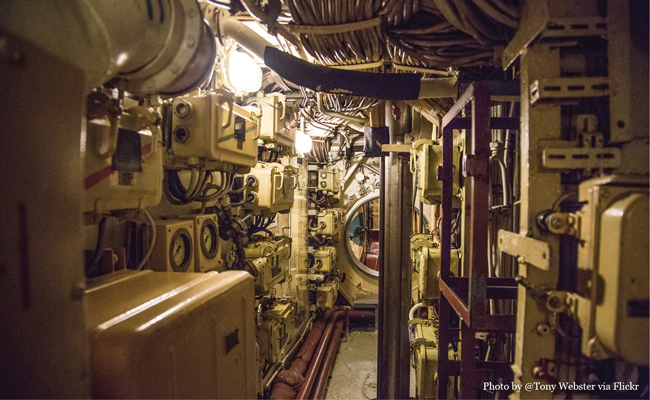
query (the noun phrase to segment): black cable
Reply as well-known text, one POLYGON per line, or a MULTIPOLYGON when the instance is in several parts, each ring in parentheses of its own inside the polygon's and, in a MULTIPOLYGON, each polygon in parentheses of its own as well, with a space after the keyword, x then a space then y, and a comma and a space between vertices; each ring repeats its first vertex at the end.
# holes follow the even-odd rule
POLYGON ((91 261, 86 270, 87 277, 93 277, 99 275, 99 271, 97 270, 103 251, 105 237, 106 225, 106 217, 102 217, 98 225, 98 236, 94 255, 91 261))

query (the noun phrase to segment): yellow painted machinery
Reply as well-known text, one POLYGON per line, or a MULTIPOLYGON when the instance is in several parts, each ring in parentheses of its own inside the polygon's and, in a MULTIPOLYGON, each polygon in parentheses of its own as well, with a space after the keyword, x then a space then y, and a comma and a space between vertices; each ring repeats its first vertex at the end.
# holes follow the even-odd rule
POLYGON ((438 346, 437 333, 437 328, 431 320, 415 318, 409 324, 409 328, 411 359, 411 365, 415 372, 416 399, 437 399, 437 392, 438 346))
POLYGON ((343 226, 343 217, 342 213, 340 209, 325 209, 318 213, 317 218, 318 227, 315 233, 322 235, 334 238, 335 239, 337 238, 343 226))
POLYGON ((314 260, 314 273, 327 275, 327 274, 331 273, 335 265, 336 265, 337 257, 336 247, 328 246, 323 246, 313 252, 314 260))
POLYGON ((252 211, 255 214, 271 217, 275 212, 288 212, 294 204, 294 193, 297 183, 297 170, 291 166, 284 166, 278 163, 258 163, 256 167, 251 169, 250 173, 245 178, 247 189, 247 199, 252 193, 254 200, 245 204, 245 208, 252 211))
POLYGON ((320 284, 316 289, 316 307, 322 309, 327 309, 333 307, 338 295, 339 283, 339 279, 333 279, 320 284))
MULTIPOLYGON (((144 208, 157 205, 160 201, 162 194, 162 150, 159 142, 160 130, 153 124, 158 114, 145 107, 134 107, 123 112, 119 118, 115 116, 97 118, 88 120, 85 146, 84 211, 99 214, 115 210, 144 208)), ((100 93, 94 93, 89 97, 89 101, 110 102, 108 97, 100 93)))
MULTIPOLYGON (((439 244, 433 240, 432 236, 427 234, 416 234, 411 239, 411 258, 418 276, 418 289, 421 301, 427 304, 432 304, 432 301, 438 299, 440 295, 439 288, 439 277, 441 258, 439 244)), ((456 275, 458 270, 459 253, 457 249, 452 249, 451 254, 451 271, 456 275)))
POLYGON ((274 147, 278 145, 291 148, 295 140, 295 132, 285 126, 286 102, 286 96, 279 93, 271 93, 265 96, 254 98, 252 101, 258 104, 261 111, 260 132, 259 140, 267 147, 274 147))
POLYGON ((318 189, 322 191, 326 195, 330 195, 337 196, 341 190, 341 170, 336 166, 326 166, 318 170, 318 189))
POLYGON ((207 170, 232 171, 243 173, 248 172, 249 168, 255 166, 257 162, 257 141, 260 127, 258 114, 249 108, 244 108, 234 103, 232 97, 224 92, 219 92, 191 97, 175 98, 172 105, 173 115, 171 134, 171 149, 167 151, 165 158, 165 167, 172 169, 184 169, 194 165, 201 165, 207 170))
POLYGON ((255 306, 253 291, 253 280, 247 272, 236 271, 183 274, 145 271, 121 271, 90 281, 84 297, 86 329, 90 354, 90 372, 93 377, 91 391, 93 398, 166 398, 172 396, 180 398, 214 398, 218 399, 255 398, 257 375, 255 364, 255 318, 251 311, 255 306))
POLYGON ((275 285, 285 280, 289 272, 287 262, 291 255, 291 239, 284 236, 277 236, 270 239, 250 244, 245 249, 246 262, 255 276, 255 285, 256 293, 261 294, 268 294, 275 285))
POLYGON ((285 356, 283 347, 287 344, 295 328, 295 323, 297 303, 294 299, 277 299, 262 313, 262 320, 257 330, 257 339, 260 349, 260 354, 261 358, 267 364, 272 365, 281 360, 285 356))
POLYGON ((614 175, 586 181, 580 185, 579 198, 585 204, 580 212, 573 214, 556 213, 547 216, 548 227, 559 232, 579 237, 584 243, 578 249, 578 267, 582 273, 596 274, 599 278, 591 281, 591 287, 579 286, 577 294, 568 294, 558 311, 573 313, 579 318, 583 330, 582 343, 583 353, 597 359, 620 358, 638 365, 648 365, 647 354, 649 350, 647 341, 637 339, 649 336, 648 318, 649 280, 648 262, 648 194, 647 179, 614 175))
MULTIPOLYGON (((442 165, 442 145, 437 144, 433 140, 423 139, 415 142, 411 150, 411 169, 412 173, 417 174, 417 190, 420 200, 426 204, 433 204, 440 203, 442 194, 442 181, 439 177, 439 170, 442 165)), ((460 188, 459 182, 460 162, 460 156, 461 152, 458 144, 454 144, 454 172, 453 187, 452 191, 453 195, 458 195, 460 188)))

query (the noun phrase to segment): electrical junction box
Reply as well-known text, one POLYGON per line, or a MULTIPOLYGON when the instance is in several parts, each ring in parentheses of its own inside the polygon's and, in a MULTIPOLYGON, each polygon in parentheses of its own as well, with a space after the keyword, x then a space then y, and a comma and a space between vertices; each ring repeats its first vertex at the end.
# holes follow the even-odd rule
POLYGON ((337 254, 336 247, 328 246, 323 246, 313 252, 314 260, 314 273, 318 274, 322 274, 326 275, 332 272, 337 260, 337 254))
POLYGON ((437 337, 437 327, 429 320, 415 318, 409 324, 411 363, 412 367, 415 371, 416 395, 416 399, 437 399, 437 393, 438 342, 437 337))
POLYGON ((257 330, 257 339, 260 349, 260 355, 267 365, 273 365, 281 360, 285 355, 283 348, 288 342, 295 328, 295 322, 297 303, 295 300, 283 299, 275 301, 272 306, 263 313, 262 317, 262 321, 257 330))
POLYGON ((343 215, 340 209, 326 209, 319 212, 317 216, 318 228, 316 232, 318 234, 331 237, 337 237, 342 229, 343 223, 343 215))
POLYGON ((92 398, 182 398, 249 399, 256 398, 257 388, 256 347, 255 339, 256 331, 254 312, 255 302, 252 277, 245 271, 235 271, 181 274, 177 273, 123 270, 116 273, 89 280, 84 297, 85 322, 90 358, 91 394, 92 398))
MULTIPOLYGON (((441 263, 440 248, 437 243, 432 242, 427 245, 424 241, 420 241, 421 246, 415 251, 412 250, 412 254, 415 265, 415 269, 418 275, 418 288, 421 297, 421 301, 430 305, 432 301, 438 299, 440 295, 439 290, 439 276, 441 263)), ((457 249, 451 249, 451 272, 456 275, 458 270, 459 252, 457 249)))
POLYGON ((173 113, 171 135, 171 149, 165 157, 165 167, 171 169, 184 169, 201 163, 207 170, 230 171, 245 173, 257 163, 259 128, 259 111, 253 107, 244 108, 234 103, 230 96, 222 93, 209 93, 209 94, 190 97, 181 97, 174 99, 172 106, 173 113))
POLYGON ((209 214, 205 215, 197 215, 185 217, 183 219, 193 220, 194 236, 194 272, 204 272, 221 268, 224 264, 221 255, 221 250, 218 226, 218 219, 216 214, 209 214))
POLYGON ((338 279, 334 279, 320 284, 316 289, 316 307, 320 309, 328 309, 334 306, 338 295, 339 283, 338 279))
POLYGON ((327 166, 318 170, 318 189, 322 191, 326 195, 337 195, 341 190, 341 171, 339 167, 333 166, 327 166))
POLYGON ((275 285, 284 281, 289 273, 287 260, 289 260, 291 255, 291 239, 284 236, 276 236, 271 239, 249 244, 245 249, 246 262, 253 271, 257 273, 255 280, 256 294, 268 294, 275 285))
POLYGON ((246 185, 251 183, 247 190, 248 194, 255 193, 255 201, 246 203, 244 207, 255 214, 270 217, 277 212, 287 212, 292 208, 294 201, 294 191, 297 185, 297 169, 291 166, 284 166, 278 163, 258 163, 256 167, 251 169, 250 173, 245 178, 246 185))
POLYGON ((180 272, 194 272, 194 220, 188 220, 180 219, 178 220, 166 220, 156 221, 156 231, 157 235, 153 250, 148 262, 151 270, 157 271, 180 272))
POLYGON ((261 111, 260 132, 259 140, 266 145, 275 145, 275 144, 289 148, 292 148, 295 141, 295 131, 290 129, 285 126, 286 102, 286 96, 279 93, 271 93, 263 97, 256 97, 251 101, 258 104, 261 111))
POLYGON ((419 252, 422 247, 433 247, 438 245, 434 240, 432 235, 428 234, 419 233, 414 235, 410 239, 410 256, 413 263, 416 263, 419 256, 419 252))
MULTIPOLYGON (((421 201, 426 204, 436 204, 441 202, 442 190, 442 179, 438 169, 442 167, 442 145, 435 144, 433 140, 423 139, 415 142, 411 150, 411 172, 417 175, 417 192, 421 201)), ((460 167, 460 150, 459 145, 454 144, 453 157, 453 180, 452 193, 455 197, 460 191, 459 179, 460 167)))
POLYGON ((649 271, 649 199, 647 193, 631 193, 609 206, 602 215, 600 226, 599 274, 603 279, 603 292, 602 301, 597 304, 595 320, 596 339, 605 351, 611 357, 620 358, 637 365, 648 365, 648 352, 650 351, 647 339, 650 333, 648 324, 650 300, 648 282, 650 278, 649 271))
POLYGON ((113 128, 107 119, 92 119, 87 122, 85 149, 84 212, 99 214, 107 213, 114 210, 147 208, 156 205, 160 202, 162 194, 163 166, 162 147, 160 143, 160 131, 157 127, 151 126, 143 115, 151 118, 152 113, 142 107, 141 112, 133 113, 125 110, 113 128))

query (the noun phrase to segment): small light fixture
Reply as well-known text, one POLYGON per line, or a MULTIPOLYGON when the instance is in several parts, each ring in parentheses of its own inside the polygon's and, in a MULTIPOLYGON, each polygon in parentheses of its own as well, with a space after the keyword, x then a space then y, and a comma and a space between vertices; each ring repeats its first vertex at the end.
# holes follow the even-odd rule
POLYGON ((312 138, 304 133, 300 130, 297 130, 295 137, 295 148, 298 153, 304 154, 309 153, 312 149, 313 144, 312 142, 312 138))
POLYGON ((258 91, 261 87, 262 81, 262 70, 255 62, 251 56, 246 53, 232 49, 229 53, 226 72, 229 85, 238 92, 247 92, 249 93, 258 91))

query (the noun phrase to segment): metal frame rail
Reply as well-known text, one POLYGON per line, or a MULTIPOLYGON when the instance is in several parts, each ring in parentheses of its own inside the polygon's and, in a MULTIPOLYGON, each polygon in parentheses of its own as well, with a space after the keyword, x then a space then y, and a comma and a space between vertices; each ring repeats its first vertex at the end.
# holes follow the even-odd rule
POLYGON ((490 118, 490 100, 493 95, 508 95, 516 93, 496 93, 513 91, 511 82, 474 82, 464 93, 443 119, 443 136, 441 266, 440 281, 438 364, 438 399, 447 398, 447 383, 450 376, 460 376, 461 382, 459 395, 460 399, 476 399, 484 381, 503 376, 505 382, 510 382, 512 375, 509 361, 480 361, 475 358, 476 332, 494 332, 515 333, 516 315, 489 315, 488 310, 489 299, 517 299, 517 285, 513 278, 488 277, 488 227, 489 165, 491 129, 519 129, 519 118, 490 118), (450 270, 452 193, 453 174, 459 171, 453 171, 453 129, 471 129, 471 152, 464 162, 464 173, 470 180, 470 194, 471 198, 469 244, 469 253, 463 269, 467 276, 452 277, 450 270), (449 360, 448 351, 450 343, 461 341, 460 360, 449 360), (460 327, 449 325, 451 309, 461 318, 460 327), (459 117, 461 110, 471 102, 471 118, 459 117))

